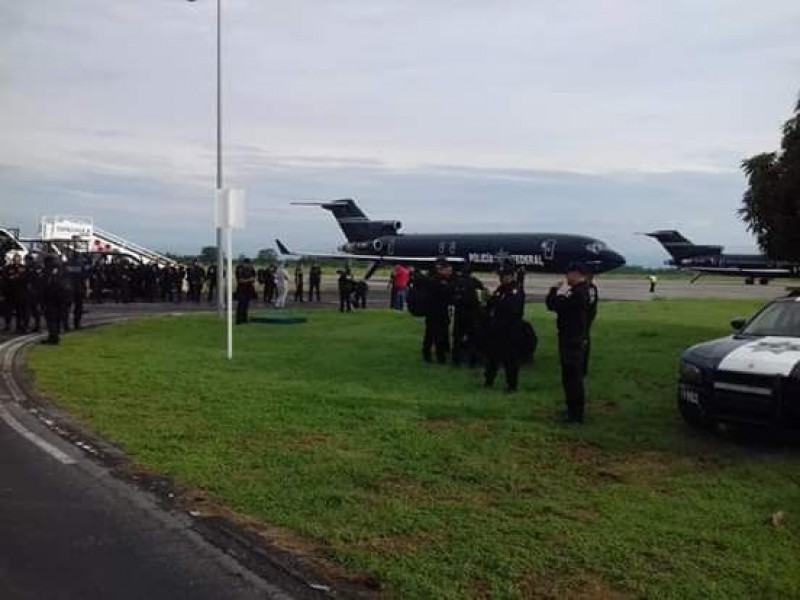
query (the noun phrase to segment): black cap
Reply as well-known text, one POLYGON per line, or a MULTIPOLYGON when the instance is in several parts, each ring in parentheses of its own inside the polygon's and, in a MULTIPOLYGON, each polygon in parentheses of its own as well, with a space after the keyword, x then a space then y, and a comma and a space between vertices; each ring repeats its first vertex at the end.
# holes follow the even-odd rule
POLYGON ((449 265, 447 258, 443 256, 439 256, 435 261, 435 265, 438 266, 445 266, 449 265))
POLYGON ((567 272, 577 272, 586 275, 590 274, 591 270, 589 268, 585 263, 579 262, 571 262, 567 268, 567 272))

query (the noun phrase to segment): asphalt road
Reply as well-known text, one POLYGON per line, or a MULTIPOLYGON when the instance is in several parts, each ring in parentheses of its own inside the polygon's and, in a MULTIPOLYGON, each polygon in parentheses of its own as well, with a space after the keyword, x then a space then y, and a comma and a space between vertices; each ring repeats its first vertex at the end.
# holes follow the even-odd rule
MULTIPOLYGON (((35 339, 36 335, 0 339, 0 363, 3 372, 0 381, 0 599, 143 599, 300 598, 319 597, 303 583, 284 576, 270 582, 246 568, 198 534, 189 515, 178 510, 166 510, 156 496, 112 476, 111 471, 53 433, 25 407, 25 393, 14 367, 23 344, 35 339)), ((95 307, 87 321, 111 320, 148 313, 170 311, 173 307, 95 307)))

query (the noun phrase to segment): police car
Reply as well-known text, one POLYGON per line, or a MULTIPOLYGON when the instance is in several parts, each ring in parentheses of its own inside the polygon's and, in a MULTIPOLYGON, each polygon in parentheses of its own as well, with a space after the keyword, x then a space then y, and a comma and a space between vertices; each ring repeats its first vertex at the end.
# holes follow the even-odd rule
POLYGON ((682 353, 679 370, 678 406, 683 419, 692 426, 707 428, 721 422, 766 425, 800 425, 800 290, 787 297, 778 299, 768 304, 749 320, 737 319, 730 324, 737 331, 734 335, 694 346, 682 353))

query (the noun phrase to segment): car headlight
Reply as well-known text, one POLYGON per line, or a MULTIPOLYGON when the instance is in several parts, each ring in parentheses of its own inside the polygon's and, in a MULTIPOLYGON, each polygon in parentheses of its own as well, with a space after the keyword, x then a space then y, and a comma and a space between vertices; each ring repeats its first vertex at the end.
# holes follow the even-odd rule
POLYGON ((704 373, 701 368, 691 363, 682 360, 680 364, 679 375, 681 381, 688 383, 698 384, 702 383, 704 373))

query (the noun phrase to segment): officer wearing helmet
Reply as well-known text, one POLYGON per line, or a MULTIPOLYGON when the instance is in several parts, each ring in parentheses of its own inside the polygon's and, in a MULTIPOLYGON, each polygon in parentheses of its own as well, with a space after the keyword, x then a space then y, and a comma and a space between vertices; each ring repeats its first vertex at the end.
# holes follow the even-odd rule
POLYGON ((60 334, 62 330, 64 307, 69 305, 68 288, 65 277, 59 257, 53 254, 48 254, 45 258, 45 263, 43 275, 42 298, 45 320, 48 332, 48 338, 41 343, 55 345, 60 343, 60 334))
POLYGON ((575 262, 568 266, 565 279, 559 282, 549 290, 546 300, 547 309, 557 314, 558 343, 563 385, 567 408, 562 420, 568 423, 582 423, 584 416, 585 392, 584 388, 585 362, 588 358, 586 352, 590 322, 591 301, 588 280, 590 272, 586 265, 575 262))
POLYGON ((440 257, 435 261, 434 270, 425 281, 426 295, 425 330, 422 347, 423 360, 428 363, 432 362, 432 351, 435 352, 437 361, 441 364, 446 363, 450 348, 449 329, 450 321, 449 308, 452 302, 452 290, 453 268, 446 258, 440 257))
POLYGON ((453 327, 452 360, 454 365, 459 366, 465 359, 471 368, 477 364, 479 351, 479 332, 481 317, 481 295, 485 288, 482 282, 471 274, 469 265, 465 264, 454 278, 453 285, 453 327))
POLYGON ((517 279, 517 272, 513 265, 503 264, 498 271, 500 284, 487 302, 487 316, 486 343, 487 359, 485 371, 485 387, 492 387, 500 365, 504 368, 508 393, 517 392, 520 364, 522 356, 523 332, 524 293, 517 279))

